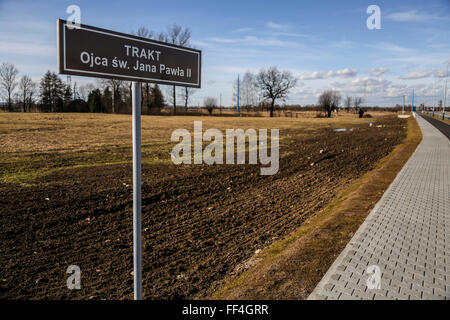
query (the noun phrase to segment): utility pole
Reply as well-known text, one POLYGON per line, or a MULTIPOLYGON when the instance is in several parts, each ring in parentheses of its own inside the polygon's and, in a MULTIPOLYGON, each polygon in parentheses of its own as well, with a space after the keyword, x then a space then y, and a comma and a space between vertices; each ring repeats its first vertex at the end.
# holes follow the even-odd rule
POLYGON ((450 62, 448 62, 447 63, 447 68, 446 77, 444 93, 443 112, 442 110, 442 119, 445 120, 445 111, 446 105, 447 89, 448 72, 449 63, 450 63, 450 62))
POLYGON ((403 95, 403 103, 402 110, 402 114, 404 114, 405 101, 405 97, 407 96, 403 95))
POLYGON ((77 82, 75 81, 73 85, 73 89, 72 90, 73 94, 73 98, 76 99, 80 98, 79 97, 77 86, 77 82))
POLYGON ((364 104, 362 104, 366 106, 364 107, 367 107, 366 97, 367 81, 368 80, 365 80, 364 85, 364 104))
POLYGON ((434 113, 437 100, 436 87, 436 78, 434 81, 434 85, 433 89, 434 93, 434 99, 432 113, 434 117, 434 113))
POLYGON ((219 108, 220 115, 221 115, 221 111, 222 99, 222 93, 220 93, 219 108))
POLYGON ((239 88, 240 84, 239 79, 239 75, 238 73, 237 88, 237 112, 239 112, 239 88))

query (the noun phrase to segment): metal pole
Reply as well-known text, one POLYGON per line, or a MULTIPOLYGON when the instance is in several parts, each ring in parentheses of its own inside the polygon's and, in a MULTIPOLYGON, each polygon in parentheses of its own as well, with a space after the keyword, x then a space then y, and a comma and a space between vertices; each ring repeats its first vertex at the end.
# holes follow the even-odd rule
POLYGON ((444 98, 442 115, 442 119, 445 120, 445 112, 446 104, 447 92, 447 88, 448 72, 448 68, 449 64, 447 64, 447 69, 445 85, 444 94, 444 98))
POLYGON ((141 100, 141 89, 140 82, 136 82, 132 81, 132 129, 133 151, 133 251, 134 273, 134 300, 142 300, 142 244, 141 231, 142 227, 141 218, 141 100))
POLYGON ((434 93, 434 99, 432 111, 433 113, 432 113, 434 117, 434 113, 436 104, 437 101, 436 96, 437 98, 436 89, 436 78, 434 81, 434 85, 433 89, 434 93))
POLYGON ((403 103, 402 110, 402 114, 404 114, 405 100, 405 95, 403 95, 403 103))
POLYGON ((444 98, 442 114, 442 118, 445 119, 445 111, 446 105, 447 89, 447 80, 446 78, 444 93, 444 98))
POLYGON ((239 84, 240 86, 239 81, 239 75, 238 73, 237 88, 237 112, 239 112, 239 84))
POLYGON ((363 107, 364 105, 367 106, 366 103, 366 94, 367 84, 367 80, 365 80, 364 87, 364 102, 363 107))

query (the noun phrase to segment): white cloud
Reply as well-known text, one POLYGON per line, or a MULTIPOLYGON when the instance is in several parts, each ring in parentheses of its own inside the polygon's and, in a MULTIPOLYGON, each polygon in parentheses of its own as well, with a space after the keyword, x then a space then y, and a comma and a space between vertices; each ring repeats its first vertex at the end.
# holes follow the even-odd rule
POLYGON ((208 40, 219 43, 237 43, 241 41, 242 41, 242 39, 232 38, 214 37, 210 38, 208 40))
POLYGON ((281 40, 273 37, 264 38, 260 38, 255 36, 246 36, 242 38, 232 38, 214 37, 207 39, 217 43, 228 44, 237 43, 246 45, 263 46, 289 47, 297 45, 294 42, 281 40))
MULTIPOLYGON (((248 68, 237 66, 222 65, 218 65, 216 66, 212 66, 210 67, 212 71, 221 73, 222 74, 232 74, 237 76, 237 74, 243 74, 247 71, 249 71, 248 68)), ((252 70, 251 71, 255 72, 258 70, 252 70)))
POLYGON ((447 75, 447 71, 443 69, 436 69, 434 72, 434 76, 437 78, 445 78, 447 75))
POLYGON ((0 53, 12 55, 19 55, 38 56, 42 56, 47 57, 56 56, 56 46, 41 44, 25 42, 4 41, 0 41, 0 53))
POLYGON ((191 39, 191 43, 194 47, 201 48, 209 47, 210 43, 209 43, 205 41, 193 39, 192 41, 191 39))
POLYGON ((370 86, 374 86, 385 85, 390 83, 390 81, 384 79, 378 78, 369 78, 365 77, 367 78, 358 78, 351 81, 351 84, 357 86, 366 86, 364 85, 370 86))
POLYGON ((391 102, 392 103, 394 99, 406 93, 406 85, 397 85, 385 79, 365 77, 363 78, 358 78, 345 82, 332 82, 333 89, 342 92, 343 95, 366 97, 366 103, 369 105, 375 105, 383 100, 383 104, 391 102))
POLYGON ((389 68, 385 67, 381 67, 377 68, 378 67, 373 67, 367 71, 370 75, 378 77, 385 73, 389 71, 389 68))
POLYGON ((394 83, 388 80, 380 78, 362 77, 346 81, 335 81, 330 83, 324 87, 322 86, 319 91, 320 92, 326 88, 337 90, 341 92, 342 96, 355 96, 366 97, 366 101, 365 104, 373 106, 376 105, 381 105, 392 106, 396 104, 401 104, 403 95, 407 97, 407 102, 411 95, 412 89, 414 88, 416 95, 417 104, 424 103, 427 105, 432 105, 436 94, 442 94, 442 88, 436 87, 429 83, 416 83, 408 86, 406 83, 394 83))
POLYGON ((448 19, 437 14, 424 12, 420 12, 417 10, 411 10, 407 11, 399 12, 388 14, 386 17, 391 20, 401 22, 415 22, 424 21, 428 22, 431 20, 439 20, 448 19))
POLYGON ((411 48, 399 46, 395 44, 382 42, 375 45, 367 45, 367 47, 377 50, 381 50, 381 52, 377 54, 377 63, 382 64, 388 63, 390 64, 394 63, 397 67, 400 65, 409 68, 413 67, 418 68, 428 69, 436 66, 436 63, 448 59, 448 50, 443 49, 437 50, 425 50, 421 47, 411 48))
POLYGON ((294 33, 284 32, 272 32, 269 34, 273 36, 277 36, 294 37, 309 37, 309 35, 305 34, 294 33))
POLYGON ((417 79, 425 78, 431 76, 435 71, 434 69, 430 69, 422 72, 412 72, 403 76, 400 77, 400 79, 410 80, 417 79))
POLYGON ((248 27, 244 27, 242 28, 236 29, 231 32, 234 33, 244 33, 248 32, 253 31, 253 28, 248 27))
POLYGON ((284 25, 275 23, 271 21, 267 22, 266 24, 269 28, 278 29, 284 29, 288 26, 284 25))
POLYGON ((295 95, 302 96, 300 97, 304 100, 308 100, 311 102, 313 102, 322 91, 321 89, 315 89, 308 87, 303 87, 299 85, 298 85, 292 90, 292 94, 295 95))
POLYGON ((337 78, 337 77, 344 78, 348 78, 356 76, 359 72, 358 69, 352 69, 347 68, 340 70, 318 71, 307 74, 300 75, 299 79, 304 80, 314 80, 318 79, 337 78))
POLYGON ((369 47, 386 51, 395 54, 409 55, 417 52, 417 50, 412 48, 404 47, 391 43, 381 42, 383 43, 379 43, 376 45, 369 45, 369 47))

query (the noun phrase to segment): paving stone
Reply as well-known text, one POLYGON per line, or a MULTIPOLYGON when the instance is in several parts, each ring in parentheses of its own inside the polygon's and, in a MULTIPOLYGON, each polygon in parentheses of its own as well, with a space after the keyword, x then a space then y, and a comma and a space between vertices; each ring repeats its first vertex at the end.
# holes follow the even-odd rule
POLYGON ((317 286, 307 299, 414 299, 450 299, 450 148, 450 141, 439 131, 428 122, 417 115, 417 120, 422 131, 423 138, 416 150, 342 252, 317 286), (368 266, 376 265, 381 273, 380 289, 369 289, 366 281, 374 275, 366 272, 368 266))

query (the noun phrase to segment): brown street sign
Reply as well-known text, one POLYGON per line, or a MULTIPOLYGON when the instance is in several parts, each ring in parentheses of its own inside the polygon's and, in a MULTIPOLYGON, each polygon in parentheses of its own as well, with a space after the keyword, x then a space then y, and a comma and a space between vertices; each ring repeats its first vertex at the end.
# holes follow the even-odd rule
POLYGON ((62 20, 57 19, 58 72, 64 74, 135 81, 151 82, 163 84, 201 88, 201 51, 135 36, 89 26, 81 24, 78 28, 62 20))

